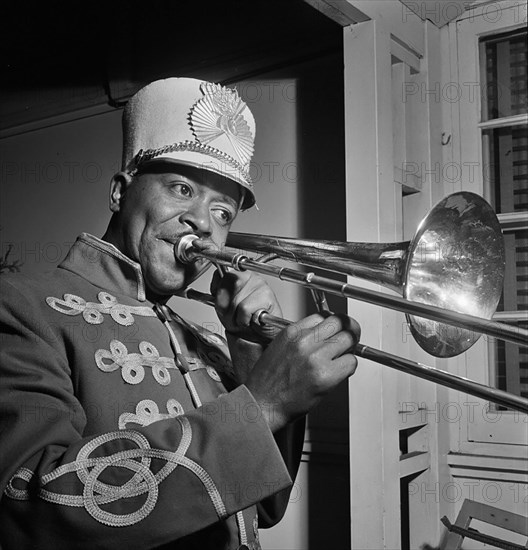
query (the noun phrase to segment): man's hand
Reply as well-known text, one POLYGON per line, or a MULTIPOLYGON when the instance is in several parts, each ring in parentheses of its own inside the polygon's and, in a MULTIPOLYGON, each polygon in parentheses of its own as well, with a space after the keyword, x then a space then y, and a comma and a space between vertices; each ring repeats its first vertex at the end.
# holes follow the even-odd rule
POLYGON ((314 314, 284 329, 266 349, 249 374, 245 383, 259 404, 271 430, 275 432, 291 421, 305 414, 320 401, 322 397, 355 372, 358 360, 352 353, 353 346, 359 341, 360 328, 357 322, 349 317, 333 315, 325 318, 319 314, 314 314))
POLYGON ((253 322, 253 315, 260 310, 264 310, 273 315, 281 317, 282 313, 280 306, 274 293, 265 281, 258 275, 248 272, 229 271, 222 278, 217 271, 212 278, 211 291, 215 299, 215 308, 219 318, 228 333, 237 337, 260 343, 267 342, 273 339, 281 330, 270 326, 263 327, 253 322))
POLYGON ((210 288, 215 296, 217 312, 228 333, 237 337, 258 342, 264 339, 274 339, 251 368, 246 369, 242 380, 251 392, 260 406, 271 430, 275 432, 310 410, 329 392, 345 379, 353 374, 357 366, 357 358, 352 354, 354 345, 359 342, 361 331, 358 322, 346 316, 313 314, 283 330, 271 327, 259 327, 252 322, 253 313, 263 309, 280 318, 282 313, 273 291, 259 276, 246 272, 229 272, 222 277, 216 272, 210 288))

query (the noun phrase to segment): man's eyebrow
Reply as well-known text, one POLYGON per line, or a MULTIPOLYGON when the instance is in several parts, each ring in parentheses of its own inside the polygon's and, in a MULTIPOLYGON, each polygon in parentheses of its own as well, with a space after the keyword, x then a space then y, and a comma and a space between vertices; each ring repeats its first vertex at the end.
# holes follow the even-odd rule
MULTIPOLYGON (((178 173, 167 173, 162 175, 162 179, 166 182, 170 182, 171 180, 178 179, 190 184, 194 184, 196 182, 194 180, 182 174, 178 173)), ((226 202, 233 206, 237 211, 239 207, 240 198, 239 202, 230 196, 217 190, 217 196, 213 199, 219 201, 226 202)), ((205 185, 202 182, 201 185, 205 185)))
POLYGON ((230 204, 236 209, 238 209, 238 203, 230 196, 223 194, 219 194, 219 195, 217 199, 218 200, 226 202, 230 204))
POLYGON ((175 173, 165 173, 167 174, 162 174, 162 179, 165 181, 170 181, 176 179, 183 180, 188 183, 193 183, 193 181, 187 177, 181 174, 175 173))

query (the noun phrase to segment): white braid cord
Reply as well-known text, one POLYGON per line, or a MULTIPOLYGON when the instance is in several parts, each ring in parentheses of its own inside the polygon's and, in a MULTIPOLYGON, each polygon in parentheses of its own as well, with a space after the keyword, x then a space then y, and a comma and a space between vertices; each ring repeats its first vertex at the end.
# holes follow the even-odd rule
POLYGON ((139 349, 140 353, 129 353, 125 345, 118 340, 111 340, 109 350, 99 349, 95 352, 95 362, 98 368, 104 372, 112 372, 121 368, 121 375, 124 381, 134 385, 142 382, 145 375, 145 367, 151 367, 154 379, 161 385, 165 386, 171 383, 171 376, 170 372, 177 369, 175 362, 172 358, 160 356, 159 352, 155 346, 149 342, 143 341, 139 343, 139 349))
POLYGON ((236 513, 236 518, 239 530, 239 540, 240 544, 247 544, 248 542, 247 534, 246 529, 244 517, 242 512, 240 511, 236 513))
POLYGON ((101 324, 104 320, 103 314, 110 315, 115 322, 123 326, 131 326, 135 321, 134 315, 148 317, 155 317, 156 313, 149 307, 143 306, 131 306, 119 303, 116 297, 106 292, 99 292, 97 296, 100 303, 89 302, 78 296, 71 294, 64 294, 63 299, 52 297, 47 297, 45 302, 53 309, 57 311, 70 316, 74 316, 82 314, 83 319, 90 324, 101 324))
MULTIPOLYGON (((198 393, 195 387, 192 379, 189 373, 187 371, 184 375, 184 379, 191 395, 194 404, 197 408, 203 405, 198 393)), ((169 334, 170 339, 174 347, 174 350, 177 355, 182 353, 181 347, 171 326, 169 322, 165 323, 169 334)))
MULTIPOLYGON (((57 468, 41 478, 41 487, 37 496, 49 502, 74 507, 84 507, 89 514, 99 522, 110 526, 121 527, 132 525, 146 518, 155 507, 158 497, 158 486, 179 464, 194 473, 203 484, 211 500, 219 519, 227 518, 227 512, 218 489, 209 474, 197 463, 185 456, 192 439, 192 429, 187 417, 175 417, 182 427, 182 436, 179 446, 175 452, 151 448, 147 439, 141 433, 131 430, 123 430, 107 433, 93 439, 81 448, 75 461, 57 468), (42 487, 64 475, 72 472, 76 473, 84 488, 82 495, 71 495, 52 492, 42 487), (114 514, 101 509, 102 505, 147 493, 147 499, 139 509, 129 514, 114 514), (102 445, 120 439, 126 439, 136 444, 137 448, 117 452, 106 457, 90 458, 91 454, 102 445), (121 486, 110 485, 98 480, 108 467, 124 468, 134 472, 133 476, 121 486), (152 458, 165 460, 166 464, 155 474, 149 469, 152 458)), ((20 468, 11 479, 5 490, 6 496, 16 500, 30 500, 30 492, 26 489, 21 489, 14 486, 15 480, 21 480, 29 483, 36 473, 26 468, 20 468)))

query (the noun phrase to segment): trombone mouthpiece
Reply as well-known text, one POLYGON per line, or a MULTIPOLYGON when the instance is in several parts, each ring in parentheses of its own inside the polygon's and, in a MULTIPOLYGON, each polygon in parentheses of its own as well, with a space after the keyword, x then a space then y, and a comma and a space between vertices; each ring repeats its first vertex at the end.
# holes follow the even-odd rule
POLYGON ((191 263, 193 260, 189 253, 192 251, 193 246, 193 242, 200 238, 196 235, 192 234, 186 234, 179 239, 174 248, 174 252, 176 259, 185 264, 191 263))

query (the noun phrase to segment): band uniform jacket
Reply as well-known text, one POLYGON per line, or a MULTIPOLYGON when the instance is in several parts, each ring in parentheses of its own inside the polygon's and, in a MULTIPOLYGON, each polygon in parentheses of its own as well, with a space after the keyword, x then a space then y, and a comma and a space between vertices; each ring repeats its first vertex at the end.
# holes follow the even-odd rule
MULTIPOLYGON (((140 267, 108 243, 82 233, 57 269, 36 279, 19 274, 1 275, 0 426, 0 545, 3 550, 35 548, 43 549, 150 548, 217 550, 244 548, 259 549, 257 523, 268 527, 283 515, 302 449, 303 426, 291 426, 273 436, 248 388, 227 383, 232 366, 224 339, 180 318, 164 304, 153 304, 147 300, 140 267)), ((239 341, 240 360, 252 361, 256 344, 239 341)))

